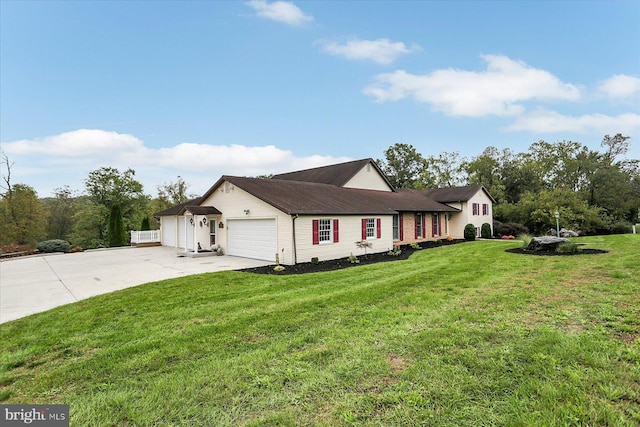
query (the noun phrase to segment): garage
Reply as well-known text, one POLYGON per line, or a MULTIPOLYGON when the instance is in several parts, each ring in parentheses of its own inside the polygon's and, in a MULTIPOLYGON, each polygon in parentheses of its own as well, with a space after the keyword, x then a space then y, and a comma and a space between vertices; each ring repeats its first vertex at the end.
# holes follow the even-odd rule
POLYGON ((277 232, 275 219, 240 219, 236 220, 227 220, 227 227, 228 251, 229 255, 275 262, 275 255, 277 252, 277 232))

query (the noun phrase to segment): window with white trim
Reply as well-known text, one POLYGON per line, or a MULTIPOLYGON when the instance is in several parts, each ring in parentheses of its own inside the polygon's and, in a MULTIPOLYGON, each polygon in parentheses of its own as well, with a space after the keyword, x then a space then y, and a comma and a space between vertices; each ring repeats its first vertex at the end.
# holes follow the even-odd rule
POLYGON ((483 204, 482 207, 482 214, 484 215, 488 215, 489 213, 489 209, 488 204, 483 204))
POLYGON ((472 215, 476 216, 479 215, 479 205, 478 203, 474 203, 472 204, 473 210, 472 215))
POLYGON ((318 235, 320 243, 328 243, 333 241, 332 224, 333 221, 330 219, 319 219, 318 226, 318 235))
POLYGON ((375 218, 367 218, 366 221, 366 238, 369 239, 376 238, 376 222, 375 218))
POLYGON ((415 218, 416 238, 420 238, 424 237, 423 226, 423 217, 422 213, 416 213, 415 218))

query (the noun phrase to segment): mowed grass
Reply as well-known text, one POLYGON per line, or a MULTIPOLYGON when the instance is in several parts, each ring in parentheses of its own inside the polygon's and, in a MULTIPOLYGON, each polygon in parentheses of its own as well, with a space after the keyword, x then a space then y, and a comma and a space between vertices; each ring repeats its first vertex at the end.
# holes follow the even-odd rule
POLYGON ((70 403, 71 426, 354 426, 638 426, 640 420, 640 235, 578 238, 610 253, 567 257, 539 257, 505 253, 506 248, 519 246, 521 242, 479 241, 416 252, 410 259, 316 274, 277 277, 235 272, 205 274, 153 283, 97 297, 0 326, 0 403, 70 403))

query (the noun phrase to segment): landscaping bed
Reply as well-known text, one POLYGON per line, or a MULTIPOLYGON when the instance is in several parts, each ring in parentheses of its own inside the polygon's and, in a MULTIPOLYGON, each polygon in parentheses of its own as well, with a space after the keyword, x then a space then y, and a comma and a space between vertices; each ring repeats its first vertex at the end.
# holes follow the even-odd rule
POLYGON ((391 255, 387 252, 364 254, 356 256, 357 262, 354 262, 348 257, 332 260, 320 261, 316 263, 309 262, 283 266, 284 270, 278 271, 274 270, 275 264, 266 266, 243 269, 239 271, 261 274, 287 275, 292 274, 300 274, 338 270, 355 266, 362 265, 408 259, 415 251, 466 242, 464 239, 455 239, 450 241, 444 240, 438 243, 432 241, 420 242, 417 249, 409 245, 400 245, 401 253, 397 255, 391 255))
POLYGON ((602 254, 609 252, 605 250, 595 249, 591 249, 587 248, 574 252, 568 252, 546 251, 530 251, 524 248, 511 248, 504 251, 511 253, 531 255, 538 256, 566 256, 585 255, 602 254))

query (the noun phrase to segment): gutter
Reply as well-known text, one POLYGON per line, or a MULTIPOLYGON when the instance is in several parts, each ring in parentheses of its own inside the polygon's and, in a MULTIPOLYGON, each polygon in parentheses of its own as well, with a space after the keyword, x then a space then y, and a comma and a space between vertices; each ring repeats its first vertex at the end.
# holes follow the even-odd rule
POLYGON ((292 223, 293 239, 293 261, 294 265, 297 264, 297 257, 296 236, 295 221, 298 217, 298 214, 293 214, 291 215, 292 219, 292 223))

